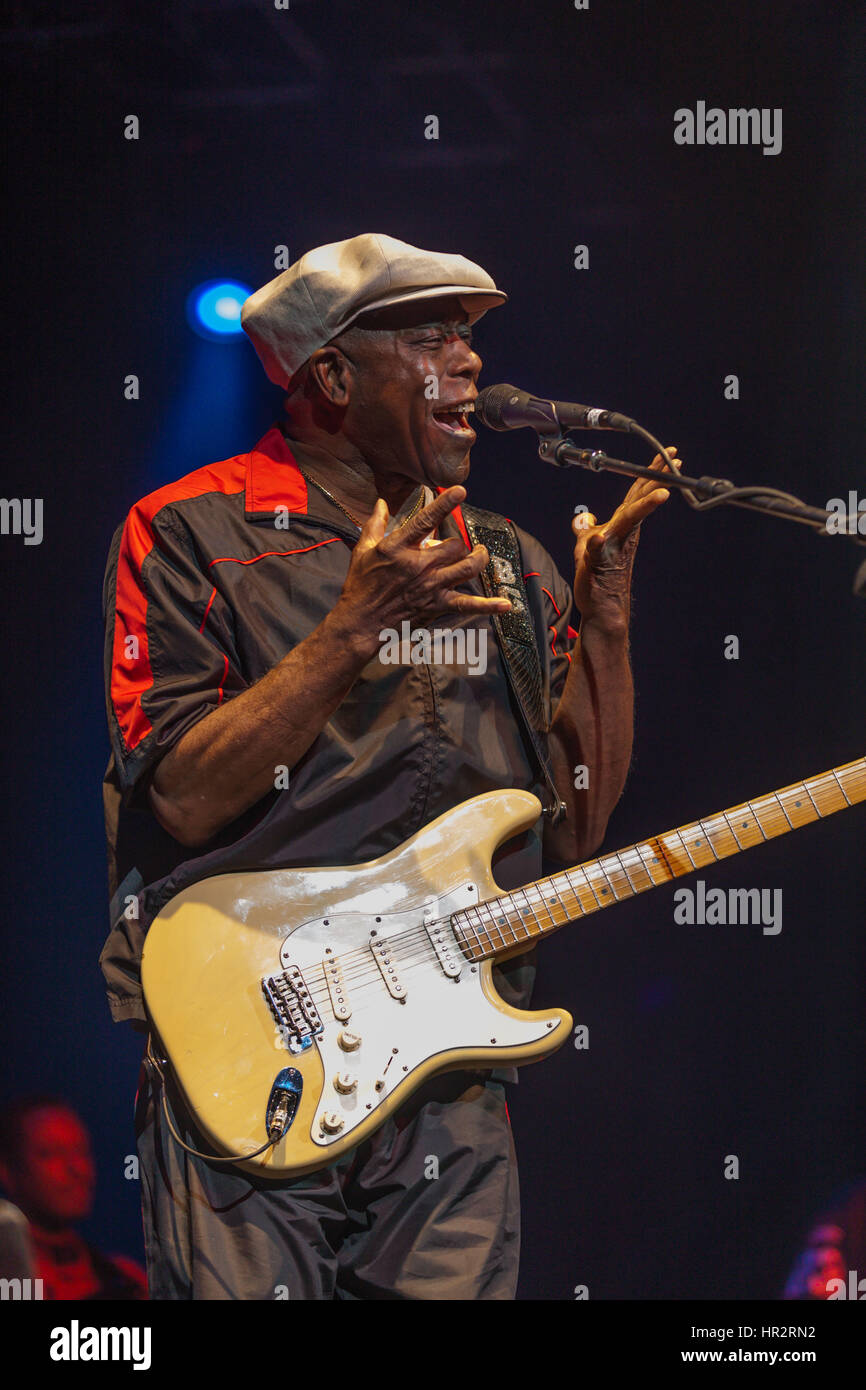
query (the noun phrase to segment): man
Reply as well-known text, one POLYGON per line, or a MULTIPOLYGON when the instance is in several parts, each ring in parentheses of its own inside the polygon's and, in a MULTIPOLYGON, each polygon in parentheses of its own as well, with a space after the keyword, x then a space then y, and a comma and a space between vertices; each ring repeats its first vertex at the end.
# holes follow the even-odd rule
POLYGON ((95 1172, 89 1136, 79 1116, 63 1100, 42 1096, 29 1096, 10 1103, 0 1113, 0 1182, 25 1218, 29 1262, 28 1276, 41 1281, 40 1296, 47 1300, 138 1300, 147 1298, 145 1276, 137 1264, 122 1255, 106 1256, 85 1241, 75 1228, 90 1215, 94 1194, 95 1172))
MULTIPOLYGON (((108 708, 114 750, 105 783, 115 925, 102 957, 115 1017, 144 1021, 137 972, 143 934, 157 912, 180 889, 207 875, 237 869, 365 862, 390 850, 444 811, 476 793, 512 785, 547 794, 513 701, 490 615, 509 612, 511 601, 484 593, 479 575, 490 557, 470 542, 460 508, 474 435, 462 409, 476 398, 481 361, 472 346, 472 324, 506 298, 484 270, 462 257, 424 251, 383 235, 366 234, 312 251, 249 299, 241 317, 271 380, 286 390, 285 417, 249 454, 208 466, 138 503, 114 538, 106 578, 108 708), (381 632, 428 627, 443 617, 485 643, 485 670, 457 661, 402 666, 380 660, 381 632)), ((142 1080, 137 1119, 150 1288, 152 1298, 513 1298, 516 1286, 519 1228, 516 1166, 501 1073, 455 1073, 428 1084, 368 1141, 329 1169, 292 1183, 256 1180, 188 1153, 208 1149, 178 1102, 173 1106, 181 1144, 162 1121, 149 1077, 142 1080)), ((631 753, 632 692, 627 643, 630 573, 639 523, 669 495, 659 484, 640 479, 605 527, 586 514, 575 524, 577 569, 573 593, 540 543, 515 527, 541 666, 549 761, 566 816, 515 839, 496 866, 506 889, 540 876, 543 852, 557 863, 577 863, 597 848, 624 782, 631 753), (588 788, 575 788, 575 765, 589 768, 588 788), (582 616, 580 637, 569 624, 575 603, 582 616)), ((501 990, 512 1003, 527 1004, 534 966, 523 956, 498 972, 501 990)))

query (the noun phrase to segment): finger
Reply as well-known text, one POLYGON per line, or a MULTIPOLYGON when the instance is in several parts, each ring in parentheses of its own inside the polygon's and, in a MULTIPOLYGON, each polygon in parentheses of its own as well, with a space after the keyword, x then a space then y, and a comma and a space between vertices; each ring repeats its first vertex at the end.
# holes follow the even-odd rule
POLYGON ((439 611, 443 613, 453 611, 461 614, 487 615, 511 611, 512 607, 510 600, 499 598, 480 598, 476 596, 463 594, 453 590, 447 590, 440 596, 444 606, 439 611))
POLYGON ((621 542, 652 512, 667 501, 671 495, 670 490, 654 483, 652 490, 628 504, 622 504, 611 519, 598 533, 603 544, 608 538, 614 538, 621 542))
POLYGON ((671 496, 670 490, 661 486, 657 486, 630 506, 619 510, 609 524, 608 534, 621 540, 637 527, 648 515, 666 502, 671 496))
POLYGON ((376 545, 383 537, 390 517, 387 502, 382 498, 377 498, 374 508, 366 520, 361 530, 361 536, 359 542, 369 542, 376 545))
POLYGON ((422 551, 427 569, 441 569, 474 556, 479 560, 478 570, 483 569, 489 559, 489 555, 484 546, 475 546, 468 557, 465 543, 461 537, 454 537, 430 547, 423 546, 422 551))
MULTIPOLYGON (((660 454, 655 456, 650 468, 656 471, 664 473, 673 471, 678 472, 682 467, 682 462, 676 455, 676 446, 668 446, 667 457, 660 454)), ((645 486, 640 495, 640 501, 644 496, 653 494, 659 490, 665 491, 661 480, 643 478, 645 486)))
POLYGON ((418 545, 423 537, 440 526, 441 522, 466 498, 466 490, 460 485, 454 485, 441 493, 430 503, 412 517, 392 535, 399 536, 400 544, 418 545))
MULTIPOLYGON (((635 480, 625 497, 622 505, 629 505, 652 493, 662 485, 660 481, 643 475, 635 480)), ((670 471, 671 466, 677 468, 681 467, 681 461, 673 457, 676 453, 676 446, 669 446, 667 453, 671 455, 670 459, 664 455, 656 454, 649 466, 649 470, 656 472, 670 471)))
MULTIPOLYGON (((676 446, 669 446, 665 454, 657 454, 650 465, 650 469, 661 472, 669 471, 671 467, 681 467, 681 461, 676 456, 676 446)), ((657 486, 656 482, 645 478, 642 481, 649 482, 652 487, 657 486)))
POLYGON ((489 558, 488 553, 483 546, 477 546, 470 554, 458 562, 439 567, 436 577, 436 587, 447 585, 450 589, 474 579, 485 566, 489 558))
POLYGON ((597 524, 597 520, 594 514, 587 511, 575 513, 572 519, 572 528, 577 535, 589 529, 597 524))

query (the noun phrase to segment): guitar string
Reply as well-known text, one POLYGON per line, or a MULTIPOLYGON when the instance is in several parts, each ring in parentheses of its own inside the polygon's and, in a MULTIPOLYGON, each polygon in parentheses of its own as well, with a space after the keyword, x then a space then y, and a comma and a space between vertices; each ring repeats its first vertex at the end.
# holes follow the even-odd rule
MULTIPOLYGON (((422 944, 424 949, 409 956, 402 955, 399 964, 399 975, 401 979, 423 967, 428 969, 436 958, 425 932, 422 944)), ((353 981, 353 994, 356 999, 359 994, 364 993, 374 985, 380 991, 384 982, 376 966, 372 970, 356 977, 353 981)), ((325 1012, 331 1003, 329 994, 322 994, 319 1001, 325 1012)), ((465 964, 471 965, 471 958, 464 957, 465 964)), ((335 1022, 343 1021, 334 1014, 335 1022)))
MULTIPOLYGON (((430 927, 452 928, 452 918, 474 914, 480 917, 481 931, 470 921, 462 930, 464 939, 470 941, 474 935, 474 945, 504 946, 510 948, 524 941, 529 945, 553 925, 557 927, 565 924, 556 922, 546 903, 557 904, 569 914, 572 910, 562 901, 562 894, 553 887, 553 897, 545 897, 553 886, 548 878, 546 890, 537 883, 514 889, 495 898, 480 902, 430 923, 430 927), (528 932, 524 938, 515 935, 516 930, 531 911, 541 932, 528 932), (536 905, 551 919, 547 926, 541 923, 535 910, 536 905), (513 901, 519 893, 524 895, 527 904, 521 909, 513 901), (506 904, 497 909, 499 922, 490 921, 496 904, 506 904), (499 929, 503 925, 512 936, 509 941, 499 929), (514 915, 516 909, 519 921, 509 920, 509 912, 514 915), (494 943, 493 934, 503 937, 500 943, 494 943), (487 923, 480 915, 486 911, 487 923)), ((680 876, 665 871, 660 882, 655 882, 640 849, 652 849, 652 845, 645 840, 633 845, 569 869, 557 871, 551 878, 569 877, 580 873, 586 882, 576 889, 569 881, 567 887, 562 885, 566 894, 571 894, 577 905, 579 916, 588 915, 581 894, 588 890, 596 900, 594 907, 590 902, 590 912, 637 895, 649 886, 659 886, 680 876), (627 869, 643 870, 648 882, 635 887, 627 869), (613 896, 603 904, 594 890, 595 883, 603 883, 602 896, 606 897, 609 889, 613 889, 613 896), (621 898, 616 894, 617 885, 626 891, 621 898), (595 870, 593 877, 586 870, 595 870)), ((764 834, 761 820, 754 810, 754 804, 761 806, 762 817, 772 831, 776 826, 792 828, 781 801, 776 808, 777 793, 764 798, 756 798, 755 803, 747 802, 688 825, 675 829, 655 838, 663 843, 675 836, 692 863, 692 870, 699 868, 689 852, 689 841, 683 838, 682 831, 703 830, 703 835, 692 842, 694 848, 706 843, 714 854, 714 860, 706 860, 707 866, 719 860, 712 846, 712 840, 720 829, 725 829, 732 835, 740 851, 754 846, 741 846, 727 818, 734 812, 741 813, 751 809, 751 818, 766 840, 776 836, 764 834), (784 819, 779 818, 779 808, 784 819)), ((369 945, 338 956, 344 981, 359 979, 353 972, 359 968, 367 973, 369 945), (356 960, 357 964, 346 967, 348 962, 356 960)), ((431 945, 424 925, 418 927, 414 926, 383 939, 391 950, 399 943, 403 949, 415 943, 431 945)), ((838 781, 832 772, 810 780, 809 784, 821 795, 821 782, 838 781)), ((323 967, 314 967, 312 974, 319 968, 322 972, 322 982, 326 983, 323 967)), ((373 980, 380 973, 374 963, 373 980)), ((804 782, 803 787, 809 796, 808 786, 804 782)), ((795 784, 791 791, 799 790, 795 784)))
MULTIPOLYGON (((482 935, 488 937, 487 944, 495 949, 495 944, 501 944, 509 947, 526 942, 529 947, 549 927, 542 923, 534 907, 533 902, 539 906, 550 918, 550 925, 557 927, 565 923, 557 923, 546 904, 559 902, 559 904, 572 920, 579 920, 579 916, 587 915, 584 903, 577 889, 570 884, 564 892, 572 894, 580 915, 575 919, 572 909, 566 906, 561 893, 554 889, 555 896, 545 899, 542 892, 537 886, 529 885, 522 889, 513 890, 510 895, 502 895, 513 899, 522 892, 528 905, 518 909, 521 918, 516 922, 508 922, 508 917, 500 918, 500 923, 510 930, 512 937, 511 941, 506 941, 498 923, 491 928, 485 925, 481 912, 487 907, 489 918, 495 899, 474 905, 471 909, 459 909, 460 913, 473 912, 480 918, 482 935), (524 925, 527 912, 531 912, 540 931, 533 933, 528 930, 526 936, 521 938, 515 932, 519 925, 524 925), (493 943, 491 930, 503 938, 501 943, 493 943)), ((625 886, 628 896, 636 896, 638 892, 645 891, 645 887, 635 887, 626 869, 631 866, 643 869, 651 886, 659 886, 652 877, 640 852, 635 855, 636 845, 591 863, 600 867, 606 864, 613 858, 617 860, 617 865, 613 866, 613 873, 605 874, 602 868, 601 878, 613 889, 614 894, 605 905, 601 903, 593 887, 593 880, 585 871, 590 865, 581 865, 565 871, 566 875, 582 872, 588 886, 596 900, 595 908, 590 901, 590 911, 625 899, 616 894, 617 868, 625 876, 620 881, 620 887, 625 886)), ((423 926, 419 929, 411 928, 392 937, 384 938, 389 944, 389 949, 393 949, 393 943, 400 942, 402 952, 399 962, 400 970, 407 968, 416 960, 429 962, 436 957, 426 931, 423 926), (418 944, 423 948, 420 955, 406 956, 405 951, 407 946, 418 944)), ((688 849, 688 840, 683 838, 681 830, 703 828, 707 842, 711 844, 711 838, 706 832, 706 825, 716 822, 718 827, 723 819, 729 832, 737 839, 730 824, 729 817, 731 812, 743 813, 747 807, 751 809, 754 821, 758 828, 764 834, 759 816, 755 813, 753 804, 747 802, 708 818, 706 823, 696 822, 667 833, 668 837, 675 835, 688 855, 693 867, 697 868, 688 849)), ((343 981, 347 988, 346 980, 347 972, 355 991, 366 987, 367 983, 378 983, 381 973, 376 964, 369 959, 343 973, 343 981)), ((778 815, 778 809, 774 804, 778 794, 770 794, 764 798, 756 798, 756 803, 769 812, 764 818, 769 826, 781 825, 778 815)), ((313 967, 308 973, 308 979, 315 980, 319 991, 318 998, 324 1004, 330 1001, 330 994, 322 967, 313 967), (317 970, 322 976, 321 984, 316 980, 317 970)), ((808 784, 800 784, 813 801, 809 791, 809 785, 821 794, 821 783, 828 781, 831 776, 839 789, 844 790, 833 772, 811 780, 808 784)), ((476 945, 483 945, 477 926, 470 924, 476 945)), ((344 957, 338 957, 342 962, 354 956, 361 956, 366 947, 349 953, 344 957)), ((793 828, 790 819, 784 811, 784 802, 778 801, 789 829, 793 828)), ((436 925, 449 925, 451 918, 437 919, 436 925)), ((669 882, 678 876, 665 873, 662 882, 669 882)), ((796 783, 789 791, 789 796, 798 790, 796 783)), ((467 963, 473 959, 460 951, 467 963)), ((692 841, 695 846, 700 844, 700 839, 692 841)), ((468 939, 468 932, 464 929, 464 939, 468 939)), ((640 842, 645 848, 648 842, 640 842)), ((850 774, 854 774, 854 769, 849 769, 850 774)), ((764 835, 765 839, 774 837, 764 835)), ((602 889, 604 895, 608 889, 602 889)))
MULTIPOLYGON (((557 927, 566 924, 557 922, 546 905, 544 893, 552 887, 549 879, 545 891, 537 884, 530 884, 501 895, 497 898, 478 903, 467 909, 460 909, 451 916, 430 923, 431 928, 437 926, 453 928, 452 917, 475 913, 481 920, 481 935, 487 937, 487 943, 483 942, 475 924, 469 923, 469 930, 462 928, 464 940, 475 937, 474 945, 496 947, 491 934, 491 929, 503 938, 500 944, 510 948, 525 941, 528 947, 550 928, 541 923, 532 903, 537 904, 550 919, 550 925, 557 927), (509 921, 509 905, 498 908, 500 923, 486 926, 481 913, 486 908, 488 920, 494 909, 494 904, 514 899, 521 892, 527 904, 524 908, 516 908, 519 918, 517 922, 509 921), (528 931, 524 938, 515 935, 516 927, 524 924, 527 912, 532 912, 539 930, 535 932, 528 931), (512 935, 508 942, 499 928, 503 924, 512 935)), ((626 888, 626 896, 632 897, 645 890, 647 885, 635 887, 627 870, 631 867, 643 870, 650 886, 662 886, 654 881, 639 848, 653 848, 646 840, 624 849, 566 870, 557 871, 553 878, 581 873, 596 900, 595 906, 590 905, 590 912, 625 899, 616 895, 617 874, 622 875, 619 886, 626 888), (606 896, 608 887, 613 889, 613 895, 604 905, 600 902, 587 869, 596 869, 600 871, 594 882, 602 881, 606 884, 601 893, 606 896), (612 872, 604 872, 607 865, 612 872)), ((794 828, 784 809, 784 803, 779 793, 772 793, 755 799, 755 803, 747 802, 710 816, 704 821, 697 821, 654 838, 663 843, 672 837, 676 837, 692 864, 692 869, 698 868, 689 852, 688 841, 683 839, 683 831, 703 829, 703 836, 692 842, 696 848, 704 839, 712 850, 712 835, 706 831, 716 823, 713 835, 724 820, 727 831, 732 835, 740 850, 754 846, 741 846, 729 820, 731 813, 743 814, 746 810, 751 810, 751 818, 765 839, 776 837, 764 833, 761 819, 754 809, 754 803, 767 813, 764 817, 770 829, 782 824, 779 814, 780 808, 788 829, 794 828)), ((352 951, 336 958, 340 963, 343 980, 347 988, 349 978, 355 990, 365 987, 366 981, 376 982, 381 976, 378 966, 369 957, 369 945, 352 951), (358 961, 346 970, 345 963, 354 959, 358 961)), ((403 951, 417 944, 424 948, 421 955, 424 961, 436 957, 426 929, 423 925, 381 939, 388 942, 389 951, 399 942, 403 951)), ((813 788, 820 797, 823 784, 834 783, 834 790, 845 792, 835 770, 786 789, 789 799, 801 786, 814 804, 816 813, 821 816, 808 788, 813 788)), ((306 980, 315 982, 319 998, 323 1003, 331 1001, 323 964, 307 970, 306 980)), ((587 914, 579 892, 569 881, 565 893, 571 893, 578 907, 579 917, 587 914)), ((554 888, 554 896, 546 900, 551 903, 557 902, 566 913, 572 912, 562 900, 560 892, 554 888)), ((857 768, 848 768, 847 777, 858 781, 858 786, 865 774, 857 768)), ((401 971, 416 958, 403 954, 399 963, 401 971)), ((661 882, 669 882, 680 876, 666 872, 661 882)), ((473 959, 461 951, 468 963, 473 959)), ((707 860, 707 866, 714 861, 707 860)))

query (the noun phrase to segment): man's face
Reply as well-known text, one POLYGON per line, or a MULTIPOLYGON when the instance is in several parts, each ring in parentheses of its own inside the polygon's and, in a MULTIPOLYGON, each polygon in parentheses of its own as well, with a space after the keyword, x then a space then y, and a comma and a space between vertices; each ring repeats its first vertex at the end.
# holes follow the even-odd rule
POLYGON ((394 306, 365 317, 363 326, 374 330, 347 340, 346 352, 355 367, 356 377, 342 429, 365 456, 385 471, 439 488, 463 482, 470 471, 469 453, 476 436, 467 416, 456 413, 455 406, 474 400, 482 361, 473 347, 468 315, 456 297, 412 302, 394 306))
POLYGON ((45 1107, 30 1112, 21 1120, 18 1146, 14 1162, 10 1162, 4 1175, 12 1199, 36 1222, 50 1227, 74 1224, 87 1216, 91 1208, 95 1175, 88 1134, 75 1113, 57 1107, 45 1107))

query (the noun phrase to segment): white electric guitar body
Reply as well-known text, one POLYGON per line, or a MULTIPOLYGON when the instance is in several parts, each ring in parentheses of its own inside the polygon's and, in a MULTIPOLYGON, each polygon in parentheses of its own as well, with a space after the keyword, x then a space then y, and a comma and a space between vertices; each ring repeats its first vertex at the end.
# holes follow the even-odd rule
POLYGON ((447 925, 452 914, 499 895, 490 864, 497 845, 537 821, 541 806, 532 794, 508 789, 475 798, 429 824, 391 854, 359 866, 227 874, 204 880, 176 896, 153 922, 145 942, 142 977, 150 1020, 199 1126, 220 1152, 245 1153, 263 1144, 266 1110, 279 1072, 290 1068, 303 1080, 297 1109, 285 1139, 251 1166, 282 1177, 324 1166, 364 1139, 427 1078, 448 1069, 520 1064, 546 1055, 564 1043, 573 1022, 565 1011, 519 1012, 506 1005, 492 985, 492 960, 468 961, 447 925))
POLYGON ((862 760, 506 894, 494 881, 490 862, 499 845, 536 822, 542 809, 534 795, 514 789, 490 792, 463 803, 378 860, 352 866, 229 873, 200 881, 171 900, 150 926, 143 953, 142 981, 154 1041, 198 1127, 219 1157, 238 1156, 238 1167, 283 1180, 327 1165, 364 1140, 425 1081, 443 1071, 527 1064, 554 1052, 570 1035, 573 1020, 564 1010, 518 1011, 505 1004, 492 983, 492 964, 527 949, 566 923, 866 798, 866 760, 862 760))

